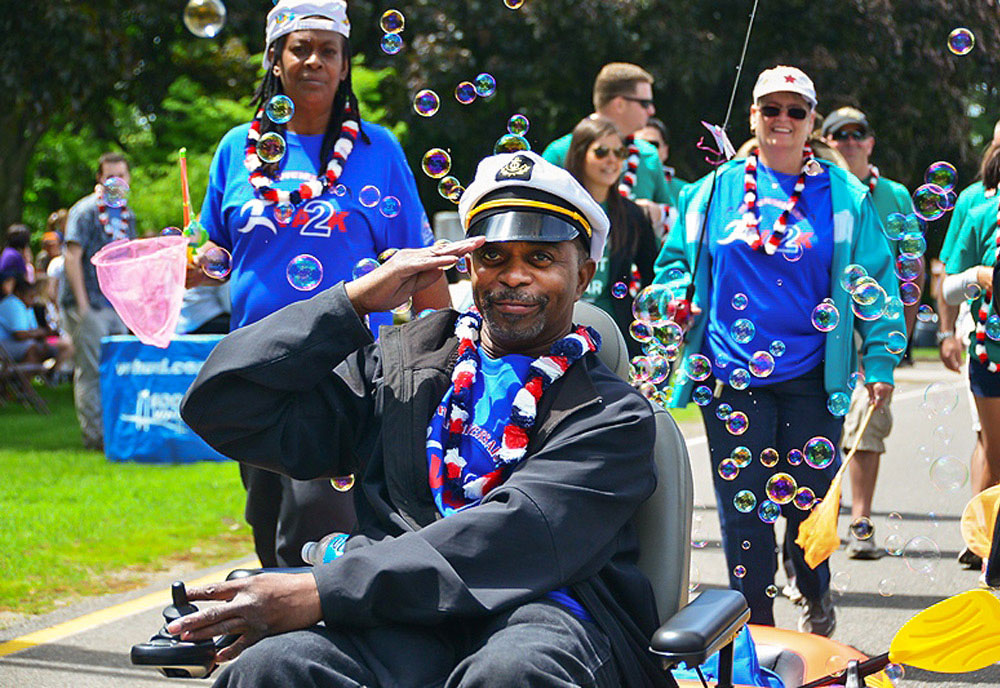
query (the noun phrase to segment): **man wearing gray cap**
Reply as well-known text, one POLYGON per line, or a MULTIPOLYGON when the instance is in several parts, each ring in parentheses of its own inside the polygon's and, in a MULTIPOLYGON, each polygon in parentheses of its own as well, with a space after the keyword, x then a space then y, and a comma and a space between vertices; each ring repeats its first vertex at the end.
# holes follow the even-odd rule
MULTIPOLYGON (((869 162, 876 139, 864 112, 852 107, 842 107, 829 114, 823 121, 822 132, 824 139, 841 153, 848 163, 852 173, 868 186, 876 210, 884 226, 891 214, 910 215, 913 211, 909 192, 903 185, 880 175, 878 168, 869 162)), ((850 472, 852 507, 852 521, 848 537, 847 553, 850 558, 866 560, 879 559, 881 551, 875 544, 874 529, 870 517, 881 455, 886 450, 884 441, 892 430, 892 416, 889 404, 885 404, 874 411, 868 426, 861 438, 850 472)), ((862 385, 856 385, 852 395, 850 410, 846 416, 841 444, 845 451, 853 447, 867 409, 867 395, 862 385)), ((904 307, 904 319, 907 334, 912 333, 916 315, 917 304, 904 307)), ((897 241, 890 241, 894 255, 898 255, 897 241)), ((917 282, 922 288, 924 279, 922 274, 917 282)))
POLYGON ((654 489, 654 419, 648 402, 598 360, 598 333, 572 323, 573 307, 592 277, 610 225, 601 208, 568 173, 528 151, 485 158, 458 206, 467 238, 451 244, 401 250, 376 270, 347 284, 342 283, 231 334, 216 347, 181 406, 184 419, 213 446, 238 460, 303 479, 356 473, 358 526, 342 550, 306 574, 268 574, 190 590, 189 599, 226 600, 224 604, 180 619, 168 628, 186 641, 232 632, 242 636, 218 658, 244 657, 221 673, 218 686, 670 686, 646 650, 657 619, 650 584, 636 567, 637 541, 631 518, 654 489), (475 311, 440 311, 399 327, 383 328, 377 345, 363 324, 364 314, 394 307, 469 255, 475 311))

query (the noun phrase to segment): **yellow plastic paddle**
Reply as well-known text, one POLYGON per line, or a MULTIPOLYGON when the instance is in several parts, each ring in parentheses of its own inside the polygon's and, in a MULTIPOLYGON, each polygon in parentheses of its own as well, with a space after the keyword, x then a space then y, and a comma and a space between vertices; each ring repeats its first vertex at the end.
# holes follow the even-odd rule
POLYGON ((966 546, 973 552, 984 559, 988 559, 992 544, 993 533, 998 511, 1000 507, 1000 484, 989 488, 973 497, 967 504, 962 515, 960 525, 961 533, 966 546))
POLYGON ((803 548, 805 561, 813 569, 828 558, 841 545, 837 530, 837 520, 839 513, 842 480, 848 465, 853 458, 875 409, 874 405, 870 404, 856 437, 854 444, 831 483, 827 492, 820 503, 800 525, 796 543, 803 548))
POLYGON ((913 617, 897 632, 890 645, 889 658, 892 662, 940 673, 964 673, 978 670, 1000 661, 1000 602, 991 592, 984 590, 971 590, 951 597, 928 608, 913 617))

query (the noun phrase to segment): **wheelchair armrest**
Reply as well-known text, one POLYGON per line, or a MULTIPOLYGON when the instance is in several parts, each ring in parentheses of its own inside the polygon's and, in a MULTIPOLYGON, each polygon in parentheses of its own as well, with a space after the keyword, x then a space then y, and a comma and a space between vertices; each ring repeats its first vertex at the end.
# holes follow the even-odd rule
POLYGON ((265 573, 305 573, 313 570, 312 566, 303 566, 299 567, 286 567, 270 568, 248 569, 236 569, 232 571, 227 575, 226 580, 235 580, 262 574, 265 573))
POLYGON ((713 654, 732 642, 739 631, 749 619, 750 611, 744 596, 739 591, 708 589, 665 622, 652 636, 650 650, 661 658, 668 668, 683 662, 690 668, 701 664, 713 654))

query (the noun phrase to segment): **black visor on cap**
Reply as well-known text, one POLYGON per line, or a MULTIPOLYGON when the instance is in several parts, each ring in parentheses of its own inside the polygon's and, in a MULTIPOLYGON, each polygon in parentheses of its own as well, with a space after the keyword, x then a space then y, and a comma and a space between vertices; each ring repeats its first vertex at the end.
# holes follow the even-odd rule
POLYGON ((554 242, 569 241, 581 236, 589 247, 589 243, 576 227, 568 222, 553 216, 536 212, 517 210, 508 210, 474 220, 467 233, 468 237, 483 236, 490 242, 526 241, 531 242, 554 242))

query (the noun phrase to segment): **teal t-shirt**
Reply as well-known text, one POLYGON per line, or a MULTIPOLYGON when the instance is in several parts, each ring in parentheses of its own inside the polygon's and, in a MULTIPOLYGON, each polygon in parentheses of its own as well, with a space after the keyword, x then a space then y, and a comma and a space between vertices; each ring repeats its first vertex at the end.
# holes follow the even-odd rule
POLYGON ((671 206, 676 206, 680 194, 684 187, 690 183, 675 176, 668 180, 665 179, 671 198, 669 202, 671 206))
POLYGON ((995 200, 995 191, 987 197, 986 190, 982 181, 976 181, 960 193, 956 202, 945 238, 939 253, 939 259, 947 265, 960 231, 970 212, 979 206, 995 200))
MULTIPOLYGON (((595 274, 581 298, 586 301, 600 308, 609 314, 613 314, 613 298, 610 292, 611 285, 608 283, 611 278, 610 271, 610 242, 605 242, 603 255, 597 263, 595 274)), ((600 204, 607 215, 608 210, 606 201, 600 204)))
MULTIPOLYGON (((671 191, 667 184, 659 158, 657 150, 653 145, 645 141, 636 139, 640 154, 640 160, 636 176, 636 182, 633 188, 633 197, 639 199, 647 199, 657 203, 675 205, 677 198, 671 191)), ((568 134, 550 143, 543 152, 542 157, 548 161, 561 167, 565 167, 565 158, 571 143, 572 134, 568 134)))
MULTIPOLYGON (((899 183, 884 177, 880 177, 872 194, 873 201, 880 220, 884 228, 887 217, 893 213, 900 213, 906 215, 913 213, 913 207, 910 195, 906 187, 899 183)), ((890 241, 894 255, 898 256, 898 242, 890 241)), ((863 182, 868 185, 871 178, 866 178, 863 182)))

